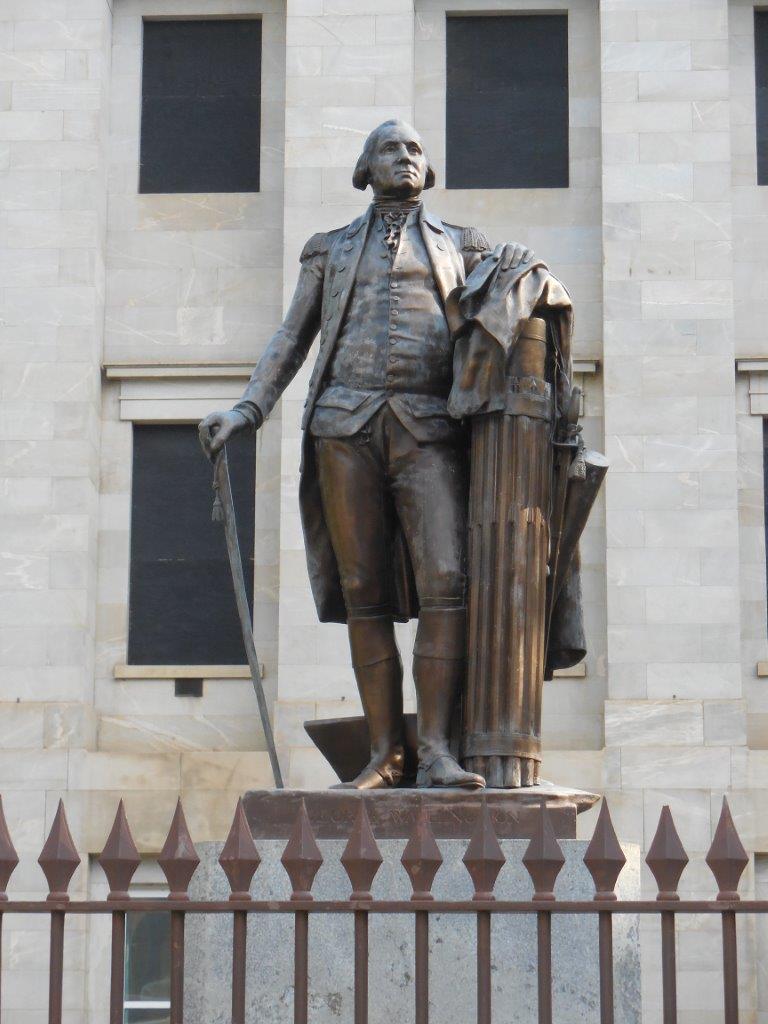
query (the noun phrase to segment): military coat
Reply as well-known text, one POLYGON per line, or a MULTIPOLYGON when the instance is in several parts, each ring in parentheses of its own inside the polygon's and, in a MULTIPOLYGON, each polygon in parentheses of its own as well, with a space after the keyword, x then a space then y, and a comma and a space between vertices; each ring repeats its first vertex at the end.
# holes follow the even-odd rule
MULTIPOLYGON (((313 235, 302 250, 300 276, 286 316, 265 350, 237 407, 257 426, 268 415, 305 360, 319 331, 321 343, 310 380, 302 418, 303 438, 299 498, 310 583, 320 621, 346 622, 346 613, 336 560, 325 520, 316 467, 314 445, 309 428, 317 402, 324 389, 336 342, 353 298, 357 270, 375 211, 373 206, 345 227, 313 235)), ((462 320, 455 310, 466 279, 489 253, 490 246, 484 235, 475 228, 449 225, 422 207, 418 222, 450 327, 455 330, 462 320)), ((397 523, 392 528, 391 567, 391 602, 393 617, 402 622, 418 614, 418 601, 407 546, 397 523)), ((568 615, 567 638, 555 645, 566 652, 556 663, 564 666, 584 655, 578 571, 569 582, 577 615, 568 615)), ((514 273, 512 278, 531 276, 549 281, 545 266, 537 262, 514 273)))
MULTIPOLYGON (((324 516, 315 463, 314 445, 308 428, 318 399, 322 393, 337 338, 351 303, 357 270, 374 213, 373 206, 345 227, 312 236, 301 253, 301 269, 294 296, 284 319, 258 363, 240 403, 236 407, 257 424, 268 415, 305 360, 319 330, 321 343, 310 380, 302 418, 304 435, 300 476, 299 501, 305 539, 309 577, 320 621, 346 622, 346 615, 337 566, 324 516)), ((490 248, 486 238, 475 228, 450 225, 421 207, 419 224, 438 290, 444 303, 452 291, 460 286, 490 248)), ((408 552, 401 531, 395 527, 392 542, 392 609, 394 617, 402 622, 418 614, 418 603, 408 552)))

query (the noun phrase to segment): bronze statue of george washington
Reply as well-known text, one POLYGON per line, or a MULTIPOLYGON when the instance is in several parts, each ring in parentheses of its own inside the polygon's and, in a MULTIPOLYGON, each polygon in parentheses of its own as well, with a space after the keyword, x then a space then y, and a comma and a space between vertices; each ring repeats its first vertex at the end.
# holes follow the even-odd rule
MULTIPOLYGON (((468 450, 466 416, 493 410, 496 367, 493 346, 484 351, 482 340, 501 330, 506 346, 515 330, 508 319, 547 314, 558 329, 561 370, 569 378, 570 303, 566 292, 525 247, 511 242, 492 248, 478 229, 446 224, 422 206, 422 190, 432 187, 436 178, 417 131, 401 121, 386 121, 369 134, 353 174, 354 187, 373 190, 373 203, 346 227, 314 235, 303 248, 299 280, 288 313, 258 362, 241 401, 231 411, 212 413, 200 425, 201 442, 208 455, 215 454, 234 432, 251 427, 258 429, 304 361, 319 331, 320 344, 302 420, 304 435, 300 500, 310 581, 320 620, 347 623, 352 662, 371 739, 371 761, 349 785, 359 789, 394 787, 402 778, 404 759, 402 665, 392 622, 419 617, 412 663, 418 703, 418 786, 482 788, 483 776, 463 769, 448 746, 451 723, 466 677, 468 450), (470 300, 490 317, 463 316, 461 299, 466 280, 478 269, 483 280, 470 300)), ((579 634, 571 647, 584 646, 579 634)))

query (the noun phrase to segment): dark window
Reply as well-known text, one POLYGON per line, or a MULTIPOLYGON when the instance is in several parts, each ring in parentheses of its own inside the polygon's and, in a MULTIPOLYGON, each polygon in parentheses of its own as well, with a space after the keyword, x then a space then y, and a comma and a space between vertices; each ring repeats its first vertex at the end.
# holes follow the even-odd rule
POLYGON ((448 188, 535 188, 568 186, 568 65, 567 14, 550 15, 458 16, 447 18, 446 178, 448 188))
POLYGON ((756 92, 756 133, 757 155, 757 185, 768 185, 768 10, 755 10, 755 70, 756 92))
MULTIPOLYGON (((212 522, 212 468, 199 448, 196 425, 134 425, 128 658, 129 664, 245 664, 247 660, 243 646, 222 524, 212 522)), ((238 525, 238 536, 249 600, 252 605, 255 483, 255 439, 251 433, 241 433, 228 444, 228 458, 238 525)))
POLYGON ((254 192, 259 190, 261 47, 261 20, 144 21, 140 177, 140 193, 214 192, 254 192))
MULTIPOLYGON (((170 921, 168 913, 161 912, 131 912, 126 915, 125 932, 125 957, 124 1024, 167 1024, 170 1020, 170 921)), ((139 891, 132 887, 132 896, 156 897, 168 894, 150 889, 139 891)))

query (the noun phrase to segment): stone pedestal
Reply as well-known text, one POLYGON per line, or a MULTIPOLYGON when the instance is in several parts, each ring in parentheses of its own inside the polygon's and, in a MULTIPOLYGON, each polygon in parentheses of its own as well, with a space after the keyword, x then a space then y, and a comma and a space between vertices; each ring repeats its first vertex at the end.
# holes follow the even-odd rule
MULTIPOLYGON (((599 795, 542 781, 539 785, 514 789, 486 789, 482 793, 451 789, 403 789, 370 791, 365 794, 366 807, 376 838, 409 838, 420 806, 427 808, 436 838, 468 839, 476 828, 482 800, 488 805, 496 834, 500 838, 529 838, 532 834, 539 808, 545 801, 556 835, 560 838, 576 838, 576 815, 592 807, 599 799, 599 795)), ((333 789, 322 791, 285 790, 260 790, 247 793, 244 799, 246 813, 254 839, 288 839, 303 799, 317 839, 346 839, 352 828, 361 795, 357 791, 333 789)))
MULTIPOLYGON (((254 915, 249 919, 248 946, 247 1019, 266 1024, 283 1024, 293 1016, 293 921, 290 915, 254 915)), ((435 915, 430 920, 430 1018, 443 1024, 463 1024, 476 1018, 474 915, 435 915)), ((597 917, 555 915, 553 925, 553 983, 554 1019, 560 1024, 587 1024, 599 1016, 597 917)), ((532 914, 494 917, 492 928, 492 967, 493 1019, 500 1024, 525 1024, 537 1020, 536 921, 532 914)), ((187 965, 185 1024, 229 1024, 232 926, 230 917, 192 915, 188 920, 187 965)), ((412 915, 372 915, 370 921, 370 1023, 383 1024, 414 1019, 414 921, 412 915)), ((314 1024, 342 1024, 353 1019, 353 920, 351 914, 310 917, 310 1018, 314 1024)), ((639 1024, 641 1019, 638 918, 621 914, 614 919, 616 1024, 639 1024)), ((346 815, 337 796, 350 797, 344 793, 331 796, 337 803, 345 838, 318 838, 324 861, 312 891, 317 899, 345 899, 351 887, 339 859, 346 843, 346 815)), ((256 838, 262 861, 251 888, 255 898, 286 898, 291 894, 288 879, 280 861, 288 831, 278 823, 279 838, 256 838)), ((466 838, 437 838, 444 860, 432 888, 437 899, 471 899, 472 885, 462 860, 467 845, 466 838)), ((408 899, 411 886, 400 862, 406 839, 383 837, 387 827, 377 827, 377 839, 384 861, 372 886, 375 898, 408 899)), ((595 889, 582 860, 587 843, 568 838, 559 840, 566 859, 555 890, 559 899, 591 899, 595 889)), ((521 860, 528 843, 524 838, 500 839, 507 861, 495 885, 498 899, 530 900, 533 887, 521 860)), ((229 888, 217 860, 223 844, 199 844, 201 863, 190 888, 192 898, 227 899, 229 888)), ((629 845, 618 889, 621 898, 640 897, 640 849, 629 845)), ((325 830, 311 808, 330 794, 304 794, 318 836, 325 830)), ((262 795, 249 795, 249 809, 265 808, 270 801, 262 795)), ((461 832, 467 831, 463 812, 479 799, 462 797, 464 810, 458 817, 461 832)), ((440 794, 446 821, 450 798, 462 794, 440 794)), ((286 793, 273 796, 292 803, 299 797, 286 793)))

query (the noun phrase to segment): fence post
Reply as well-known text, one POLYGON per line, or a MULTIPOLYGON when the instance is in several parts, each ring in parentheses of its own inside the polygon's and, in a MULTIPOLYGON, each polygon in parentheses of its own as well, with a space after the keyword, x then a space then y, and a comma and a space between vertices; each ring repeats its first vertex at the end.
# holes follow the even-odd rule
MULTIPOLYGON (((261 860, 255 845, 245 813, 242 798, 239 797, 230 831, 219 858, 219 863, 228 879, 231 891, 229 899, 234 902, 250 901, 250 885, 261 860)), ((247 913, 242 910, 233 910, 232 979, 232 1024, 245 1024, 245 997, 247 937, 247 913)))
MULTIPOLYGON (((140 862, 140 856, 130 831, 122 798, 119 803, 114 822, 99 860, 107 878, 110 889, 107 901, 127 899, 130 882, 140 862)), ((112 913, 111 971, 109 1024, 122 1024, 124 1017, 124 975, 126 914, 120 910, 112 913)))
MULTIPOLYGON (((401 857, 401 862, 410 880, 412 888, 411 901, 434 901, 431 889, 435 877, 444 859, 434 837, 427 808, 421 802, 412 831, 401 857)), ((415 942, 415 1024, 429 1024, 429 912, 417 909, 414 916, 415 942)))
MULTIPOLYGON (((613 902, 617 900, 615 888, 619 876, 626 862, 626 858, 618 841, 611 819, 607 802, 604 798, 593 836, 584 856, 584 862, 592 876, 596 891, 593 899, 598 902, 613 902)), ((599 915, 599 955, 601 1024, 614 1024, 614 987, 612 914, 602 911, 599 915)))
MULTIPOLYGON (((677 832, 669 806, 665 805, 662 809, 657 830, 646 857, 646 862, 654 876, 659 890, 656 900, 661 901, 679 901, 678 887, 681 876, 688 862, 688 857, 677 832)), ((676 958, 675 937, 675 911, 662 911, 661 916, 663 1010, 663 1024, 677 1024, 676 958)))
MULTIPOLYGON (((534 887, 533 901, 546 903, 555 901, 554 885, 565 859, 554 832, 546 803, 542 799, 535 830, 523 858, 523 862, 532 880, 534 887)), ((552 1024, 551 916, 550 912, 543 909, 537 915, 538 997, 538 1024, 552 1024)))
MULTIPOLYGON (((291 901, 312 901, 311 886, 324 859, 317 845, 307 813, 305 802, 302 798, 293 831, 281 859, 292 885, 291 901)), ((294 951, 294 1024, 307 1024, 308 1008, 308 934, 309 916, 307 910, 295 910, 294 915, 295 936, 294 951)))
MULTIPOLYGON (((738 889, 739 880, 749 861, 748 856, 734 825, 727 799, 724 798, 720 817, 706 861, 715 878, 719 888, 717 900, 724 902, 736 902, 740 900, 738 889)), ((735 913, 724 909, 722 913, 722 939, 723 947, 725 1024, 738 1024, 738 976, 736 922, 735 913)))
MULTIPOLYGON (((341 862, 349 878, 352 888, 349 900, 362 901, 371 901, 370 887, 383 861, 381 854, 372 831, 364 799, 361 795, 353 828, 341 857, 341 862)), ((368 912, 364 910, 355 910, 354 916, 354 1024, 368 1024, 368 912)))
MULTIPOLYGON (((63 907, 69 900, 67 889, 73 874, 80 862, 68 825, 63 803, 61 799, 48 837, 38 860, 49 886, 48 900, 63 907)), ((65 915, 64 909, 52 909, 50 918, 49 1024, 62 1024, 63 958, 65 915)))
MULTIPOLYGON (((494 900, 493 890, 499 873, 506 860, 495 833, 485 798, 483 798, 477 827, 464 854, 463 861, 476 889, 472 900, 480 902, 490 902, 494 900)), ((491 1024, 491 916, 489 911, 477 909, 477 1024, 491 1024)))
MULTIPOLYGON (((169 884, 169 901, 189 901, 188 886, 199 863, 199 859, 189 832, 181 803, 179 798, 167 838, 158 860, 169 884)), ((184 1024, 185 911, 174 909, 171 913, 171 1005, 170 1024, 184 1024)))

